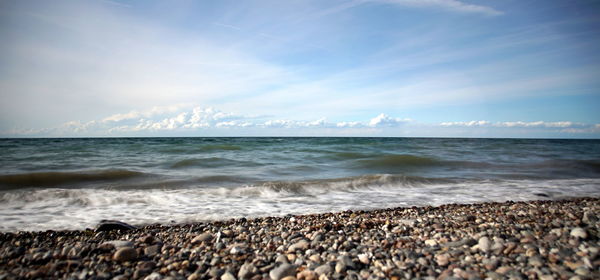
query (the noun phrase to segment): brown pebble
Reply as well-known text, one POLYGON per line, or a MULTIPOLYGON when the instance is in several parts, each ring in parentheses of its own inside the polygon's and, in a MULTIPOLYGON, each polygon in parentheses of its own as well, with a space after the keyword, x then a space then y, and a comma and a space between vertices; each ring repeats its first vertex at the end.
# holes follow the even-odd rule
POLYGON ((136 259, 137 259, 137 252, 134 248, 128 247, 123 247, 119 249, 113 254, 113 260, 122 262, 127 261, 132 261, 136 259))

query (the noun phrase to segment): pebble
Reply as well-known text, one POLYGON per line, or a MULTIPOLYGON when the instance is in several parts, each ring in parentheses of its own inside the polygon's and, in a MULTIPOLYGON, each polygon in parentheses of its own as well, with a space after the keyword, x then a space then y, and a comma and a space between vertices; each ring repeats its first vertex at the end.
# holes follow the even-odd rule
POLYGON ((182 279, 304 279, 480 279, 600 279, 600 267, 597 218, 595 213, 600 212, 600 199, 586 198, 557 201, 540 201, 489 203, 470 205, 444 205, 437 207, 418 207, 316 214, 303 216, 265 217, 175 225, 149 225, 132 230, 19 232, 12 233, 0 232, 0 279, 54 278, 61 279, 182 279))
POLYGON ((113 254, 113 260, 123 262, 128 261, 132 261, 136 259, 137 259, 137 252, 134 248, 128 247, 123 247, 119 249, 113 254))
POLYGON ((533 256, 528 259, 529 266, 530 265, 534 267, 539 267, 543 266, 544 262, 541 258, 542 257, 537 256, 533 256))
POLYGON ((145 247, 144 250, 144 254, 150 257, 152 257, 159 253, 160 251, 160 246, 156 245, 150 245, 152 246, 145 247))
POLYGON ((366 254, 360 254, 357 256, 360 262, 364 264, 368 265, 370 261, 368 255, 366 254))
POLYGON ((257 273, 257 269, 253 264, 249 263, 246 263, 241 266, 239 271, 238 274, 238 278, 241 279, 249 279, 257 273))
POLYGON ((316 263, 321 263, 321 258, 319 254, 314 254, 310 256, 309 255, 309 260, 316 263))
POLYGON ((478 245, 477 243, 479 250, 480 250, 485 253, 489 252, 491 248, 491 244, 490 240, 487 236, 483 236, 485 237, 481 237, 478 241, 478 245))
POLYGON ((243 247, 237 246, 235 246, 230 249, 230 254, 236 255, 237 254, 245 254, 246 252, 246 251, 243 247))
POLYGON ((114 220, 101 220, 96 227, 95 231, 97 232, 108 231, 113 231, 117 230, 124 231, 134 230, 137 228, 136 227, 120 221, 114 220))
POLYGON ((132 247, 134 246, 133 242, 129 241, 117 240, 110 240, 112 241, 107 241, 101 244, 104 245, 111 245, 115 248, 118 249, 124 247, 132 247))
POLYGON ((588 276, 590 272, 589 271, 587 268, 583 267, 580 267, 575 270, 575 272, 576 274, 582 276, 588 276))
POLYGON ((223 280, 236 280, 236 279, 230 272, 226 272, 222 275, 221 275, 220 279, 223 280))
POLYGON ((573 237, 584 239, 586 239, 588 235, 587 236, 587 232, 584 229, 580 227, 576 227, 571 230, 570 235, 573 237))
POLYGON ((508 266, 502 266, 495 270, 496 273, 504 275, 513 270, 513 268, 508 266))
POLYGON ((328 275, 332 273, 333 271, 330 265, 326 264, 325 264, 318 267, 314 270, 317 274, 322 275, 328 275))
POLYGON ((310 244, 309 242, 303 239, 289 246, 288 250, 288 253, 292 253, 296 251, 297 250, 307 250, 310 244))
POLYGON ((211 241, 213 238, 212 234, 208 232, 206 232, 199 235, 192 239, 191 243, 194 244, 199 244, 199 243, 211 241))
POLYGON ((340 263, 342 264, 346 267, 350 268, 354 268, 355 266, 354 262, 352 260, 349 256, 345 255, 344 256, 340 256, 338 259, 338 263, 340 263))
POLYGON ((299 280, 314 280, 318 279, 318 277, 317 273, 311 270, 303 270, 296 275, 296 278, 299 280))
POLYGON ((436 263, 440 266, 447 266, 449 262, 449 254, 440 254, 435 256, 436 263))
POLYGON ((433 239, 429 239, 424 241, 425 245, 430 246, 435 246, 439 243, 435 240, 433 239))
POLYGON ((291 276, 295 276, 295 267, 289 264, 285 263, 283 263, 270 271, 269 273, 269 277, 273 280, 279 280, 285 278, 283 277, 291 276))
POLYGON ((163 279, 162 275, 156 272, 154 272, 144 278, 144 280, 159 280, 163 279))

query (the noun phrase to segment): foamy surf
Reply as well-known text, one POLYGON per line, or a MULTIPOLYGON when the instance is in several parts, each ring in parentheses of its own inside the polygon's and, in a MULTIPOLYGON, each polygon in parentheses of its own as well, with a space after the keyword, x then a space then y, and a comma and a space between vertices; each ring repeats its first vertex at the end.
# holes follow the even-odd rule
POLYGON ((133 189, 125 190, 103 189, 40 189, 0 192, 0 212, 3 222, 0 226, 0 231, 79 229, 90 228, 103 219, 118 219, 132 224, 179 223, 226 219, 240 217, 274 216, 290 214, 304 214, 357 209, 369 209, 408 206, 438 205, 452 203, 468 203, 511 200, 515 201, 593 196, 597 196, 600 191, 600 179, 538 180, 481 180, 459 181, 385 175, 373 175, 344 179, 295 182, 267 182, 254 185, 243 185, 232 187, 153 189, 133 189))

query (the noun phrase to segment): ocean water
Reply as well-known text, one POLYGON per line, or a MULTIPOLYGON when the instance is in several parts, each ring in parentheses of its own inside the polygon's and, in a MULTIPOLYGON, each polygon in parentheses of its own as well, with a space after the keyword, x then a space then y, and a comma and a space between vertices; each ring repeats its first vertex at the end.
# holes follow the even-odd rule
POLYGON ((88 138, 84 139, 0 139, 0 231, 82 229, 92 227, 101 219, 116 219, 132 224, 179 223, 231 218, 313 213, 345 210, 515 200, 554 199, 585 196, 600 197, 600 140, 474 139, 402 138, 88 138))

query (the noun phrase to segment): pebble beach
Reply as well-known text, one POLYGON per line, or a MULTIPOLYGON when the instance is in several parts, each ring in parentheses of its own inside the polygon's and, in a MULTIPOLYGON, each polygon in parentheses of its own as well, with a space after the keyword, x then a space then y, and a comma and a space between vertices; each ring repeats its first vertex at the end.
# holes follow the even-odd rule
POLYGON ((450 204, 437 207, 416 207, 276 217, 245 218, 189 224, 140 226, 130 230, 102 230, 23 232, 0 233, 0 279, 222 279, 505 279, 600 279, 598 252, 600 248, 598 218, 600 198, 580 198, 566 200, 463 204, 450 204))

